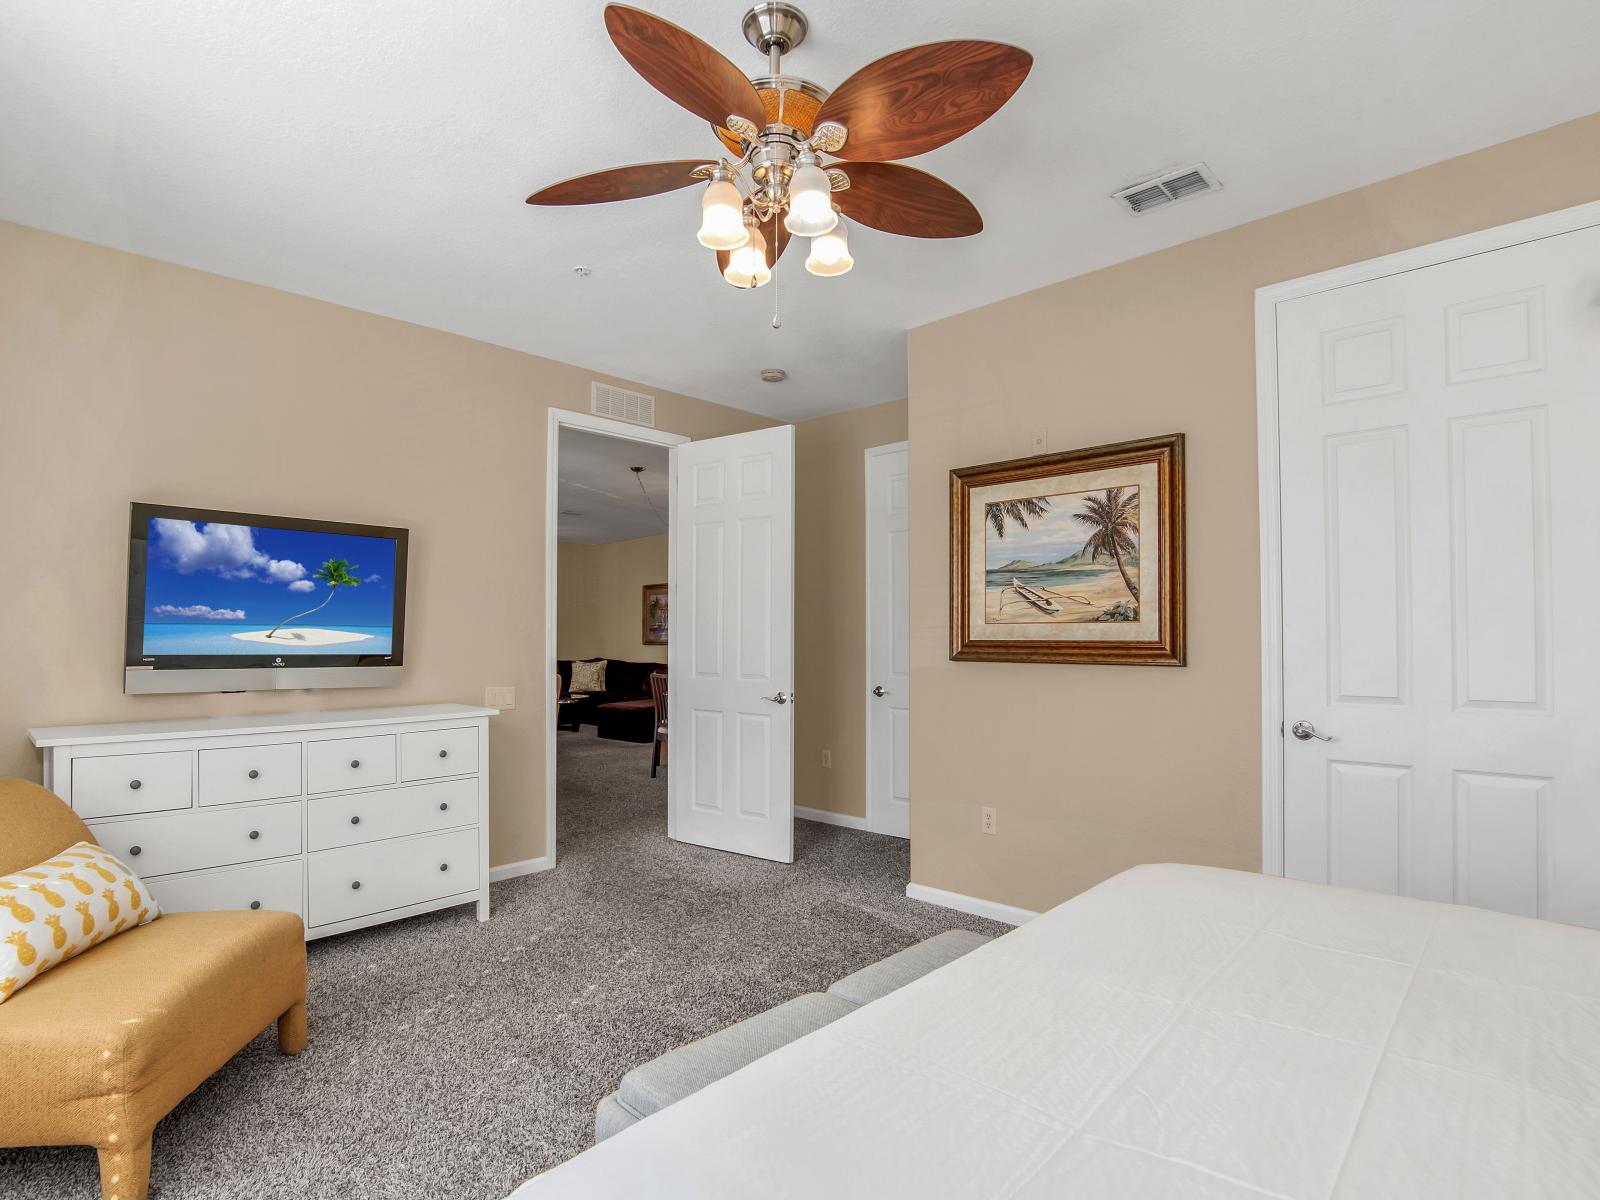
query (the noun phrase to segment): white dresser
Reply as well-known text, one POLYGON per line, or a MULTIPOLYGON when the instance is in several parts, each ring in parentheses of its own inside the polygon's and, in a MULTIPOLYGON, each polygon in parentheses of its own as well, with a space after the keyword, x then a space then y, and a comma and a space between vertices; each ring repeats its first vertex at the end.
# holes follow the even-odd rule
POLYGON ((441 704, 372 709, 29 729, 33 743, 44 750, 44 784, 71 805, 103 846, 134 867, 165 911, 265 908, 293 911, 303 918, 310 939, 475 901, 479 921, 489 917, 488 818, 488 719, 499 710, 441 704))

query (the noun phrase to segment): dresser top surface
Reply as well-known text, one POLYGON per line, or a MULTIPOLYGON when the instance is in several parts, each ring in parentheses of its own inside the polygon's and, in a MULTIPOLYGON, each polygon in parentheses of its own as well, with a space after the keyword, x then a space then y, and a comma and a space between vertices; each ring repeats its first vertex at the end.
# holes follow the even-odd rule
POLYGON ((472 719, 498 715, 499 709, 443 703, 392 707, 204 717, 91 725, 29 728, 28 733, 33 745, 41 748, 89 744, 241 734, 274 733, 383 725, 419 721, 472 719))

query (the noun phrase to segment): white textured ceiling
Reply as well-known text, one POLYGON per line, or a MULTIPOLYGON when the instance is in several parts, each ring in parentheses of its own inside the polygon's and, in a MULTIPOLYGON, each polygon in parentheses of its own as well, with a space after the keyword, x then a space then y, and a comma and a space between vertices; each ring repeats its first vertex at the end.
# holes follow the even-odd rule
POLYGON ((596 544, 664 534, 667 530, 666 519, 669 512, 668 448, 568 428, 561 429, 558 460, 558 541, 596 544), (633 465, 647 468, 637 479, 629 469, 633 465))
MULTIPOLYGON (((803 0, 813 32, 784 68, 832 88, 855 68, 907 44, 977 36, 1021 44, 1036 56, 1035 70, 1011 103, 978 131, 913 162, 964 189, 986 216, 985 233, 959 242, 919 241, 854 229, 855 272, 837 280, 810 277, 793 247, 769 287, 743 294, 722 283, 695 238, 698 197, 694 189, 610 206, 530 209, 521 200, 542 184, 612 165, 715 153, 711 131, 639 80, 607 40, 599 0, 386 0, 352 4, 317 0, 7 0, 0 22, 0 217, 483 339, 791 420, 905 395, 905 329, 994 300, 1600 109, 1600 7, 1591 0, 1048 0, 981 4, 968 0, 803 0), (1225 191, 1136 219, 1117 211, 1107 194, 1151 172, 1203 159, 1221 175, 1225 191), (785 366, 789 383, 761 385, 758 369, 785 366)), ((642 0, 758 75, 764 64, 738 32, 746 0, 642 0)))

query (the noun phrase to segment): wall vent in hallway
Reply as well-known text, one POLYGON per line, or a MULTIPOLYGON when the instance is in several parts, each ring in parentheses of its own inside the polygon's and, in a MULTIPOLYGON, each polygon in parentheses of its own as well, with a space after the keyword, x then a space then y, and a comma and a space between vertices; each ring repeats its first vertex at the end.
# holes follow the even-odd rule
POLYGON ((654 397, 596 381, 591 382, 591 410, 593 414, 651 427, 655 426, 654 397))
POLYGON ((1113 198, 1124 205, 1135 215, 1204 193, 1220 189, 1222 185, 1210 168, 1202 163, 1176 169, 1125 188, 1113 194, 1113 198))

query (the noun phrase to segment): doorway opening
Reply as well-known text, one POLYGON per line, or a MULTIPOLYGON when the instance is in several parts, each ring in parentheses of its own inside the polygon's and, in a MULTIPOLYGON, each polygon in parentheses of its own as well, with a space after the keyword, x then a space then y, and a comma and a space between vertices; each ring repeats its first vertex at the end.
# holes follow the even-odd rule
POLYGON ((586 414, 552 410, 550 419, 547 506, 546 686, 551 690, 551 711, 547 726, 547 845, 552 861, 593 828, 625 819, 666 836, 669 740, 665 737, 667 648, 670 631, 670 524, 672 448, 687 438, 586 414))

